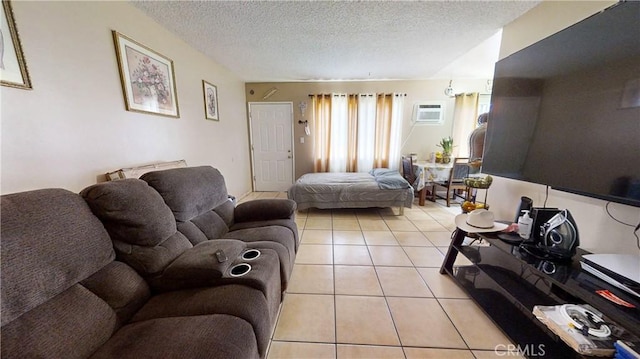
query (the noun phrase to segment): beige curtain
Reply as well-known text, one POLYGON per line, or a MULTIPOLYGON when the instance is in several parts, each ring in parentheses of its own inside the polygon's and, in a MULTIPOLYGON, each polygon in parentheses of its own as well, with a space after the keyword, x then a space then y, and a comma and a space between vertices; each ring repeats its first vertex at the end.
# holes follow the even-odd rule
POLYGON ((393 94, 379 94, 377 98, 376 111, 376 126, 374 152, 374 161, 373 168, 384 168, 389 167, 389 157, 391 137, 391 126, 392 112, 393 94))
POLYGON ((479 98, 479 93, 463 93, 456 95, 455 102, 453 126, 452 137, 454 141, 454 146, 453 153, 454 157, 469 157, 469 137, 472 131, 475 129, 478 115, 477 111, 479 98))
POLYGON ((347 156, 347 172, 357 172, 358 146, 358 100, 357 95, 348 95, 348 133, 347 156))
POLYGON ((313 134, 314 140, 314 172, 329 172, 330 139, 331 131, 331 95, 327 94, 320 94, 318 95, 311 95, 312 103, 313 124, 314 128, 313 134))
POLYGON ((392 124, 394 94, 378 95, 375 104, 375 115, 373 111, 373 102, 368 115, 366 110, 360 112, 358 108, 359 99, 358 95, 347 95, 346 114, 343 114, 340 101, 332 103, 333 95, 326 94, 310 95, 312 104, 314 147, 314 172, 345 171, 350 172, 367 171, 371 168, 390 167, 390 161, 392 141, 392 136, 395 131, 392 124), (364 115, 372 121, 359 122, 359 115, 364 115), (369 160, 363 162, 363 156, 371 158, 373 163, 369 160), (340 142, 335 144, 335 148, 331 145, 331 140, 340 142), (337 113, 333 114, 336 118, 332 118, 332 109, 337 113), (337 132, 332 135, 332 129, 337 132), (340 152, 335 152, 338 147, 340 152), (359 159, 362 164, 358 165, 359 159), (343 130, 347 130, 345 135, 343 130))

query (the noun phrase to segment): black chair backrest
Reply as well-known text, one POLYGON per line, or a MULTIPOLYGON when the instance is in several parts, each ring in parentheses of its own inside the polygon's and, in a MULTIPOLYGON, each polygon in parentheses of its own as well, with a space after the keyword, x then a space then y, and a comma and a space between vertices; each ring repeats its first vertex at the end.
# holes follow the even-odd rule
POLYGON ((453 166, 451 171, 450 182, 462 182, 464 178, 468 177, 470 166, 469 168, 468 158, 455 158, 453 166))
POLYGON ((413 168, 412 158, 410 157, 403 157, 402 160, 403 173, 403 177, 411 184, 415 183, 416 177, 413 168))

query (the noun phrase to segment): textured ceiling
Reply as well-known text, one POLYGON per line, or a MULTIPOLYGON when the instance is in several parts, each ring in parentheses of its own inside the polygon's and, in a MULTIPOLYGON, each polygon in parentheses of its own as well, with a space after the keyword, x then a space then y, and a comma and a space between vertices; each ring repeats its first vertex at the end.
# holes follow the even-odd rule
POLYGON ((499 36, 494 36, 501 28, 539 3, 539 1, 428 1, 424 2, 372 1, 174 1, 133 1, 134 5, 187 42, 236 74, 246 82, 349 80, 389 80, 443 78, 491 78, 498 51, 499 36))

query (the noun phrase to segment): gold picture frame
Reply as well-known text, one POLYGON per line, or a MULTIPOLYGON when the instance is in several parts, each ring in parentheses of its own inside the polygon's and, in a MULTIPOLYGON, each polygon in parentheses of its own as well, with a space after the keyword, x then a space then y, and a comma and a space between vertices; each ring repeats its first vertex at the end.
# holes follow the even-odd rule
POLYGON ((205 114, 205 119, 210 120, 219 121, 219 113, 218 100, 217 87, 214 85, 202 79, 203 87, 204 104, 205 114))
POLYGON ((175 83, 175 74, 172 60, 114 30, 112 31, 126 108, 129 111, 179 118, 179 111, 177 93, 175 83))
POLYGON ((15 23, 12 9, 10 1, 3 0, 1 9, 2 13, 2 18, 0 30, 0 85, 23 89, 32 89, 32 86, 18 33, 15 23), (10 41, 5 38, 8 36, 10 41))

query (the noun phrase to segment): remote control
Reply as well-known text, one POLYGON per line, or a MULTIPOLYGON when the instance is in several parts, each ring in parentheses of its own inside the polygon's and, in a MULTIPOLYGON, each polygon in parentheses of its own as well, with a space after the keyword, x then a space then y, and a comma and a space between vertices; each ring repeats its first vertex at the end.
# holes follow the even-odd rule
POLYGON ((228 258, 224 252, 223 250, 219 250, 215 252, 215 255, 219 263, 222 263, 228 260, 228 258))

